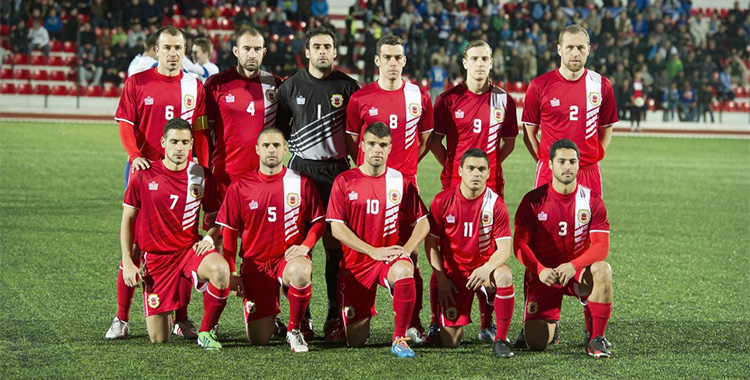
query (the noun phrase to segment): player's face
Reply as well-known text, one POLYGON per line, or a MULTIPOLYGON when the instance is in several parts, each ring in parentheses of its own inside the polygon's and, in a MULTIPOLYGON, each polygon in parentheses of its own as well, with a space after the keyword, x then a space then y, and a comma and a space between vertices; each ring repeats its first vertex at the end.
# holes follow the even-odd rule
POLYGON ((180 130, 172 129, 167 132, 166 136, 162 136, 161 140, 161 144, 165 151, 165 158, 177 166, 184 164, 188 160, 193 144, 193 139, 190 130, 180 130))
POLYGON ((554 159, 550 159, 550 168, 555 179, 559 182, 565 185, 569 184, 576 180, 577 173, 579 168, 579 160, 576 151, 572 149, 557 149, 554 159))
POLYGON ((490 49, 486 46, 482 45, 471 48, 467 51, 466 56, 463 60, 463 65, 467 72, 467 76, 473 80, 482 81, 486 80, 489 77, 489 73, 492 68, 493 63, 490 49))
POLYGON ((264 40, 262 36, 252 36, 248 34, 244 34, 237 42, 235 47, 233 47, 233 53, 238 59, 238 65, 243 69, 247 71, 254 72, 258 71, 261 65, 267 50, 264 46, 264 40))
POLYGON ((482 189, 485 185, 490 171, 488 163, 484 158, 476 157, 467 157, 464 161, 463 165, 459 168, 459 175, 461 178, 463 185, 474 191, 482 189))
POLYGON ((310 61, 310 65, 319 70, 327 70, 332 68, 334 60, 337 55, 336 49, 334 45, 332 37, 328 35, 316 35, 311 38, 309 42, 309 49, 305 49, 306 56, 310 61))
POLYGON ((361 145, 364 155, 365 160, 371 167, 377 168, 385 165, 392 146, 391 144, 392 138, 389 136, 382 138, 380 138, 371 133, 365 133, 362 140, 361 145))
POLYGON ((406 59, 403 46, 399 45, 381 45, 380 54, 375 57, 375 63, 379 70, 379 75, 391 81, 399 79, 401 77, 403 69, 406 63, 406 59))
POLYGON ((256 149, 256 153, 258 154, 260 162, 265 166, 272 169, 277 167, 283 163, 284 156, 286 152, 283 135, 276 133, 265 133, 258 138, 256 149))
POLYGON ((563 36, 562 43, 557 45, 558 53, 560 55, 562 64, 571 72, 577 72, 584 68, 590 50, 590 46, 586 36, 584 33, 567 33, 563 36))
POLYGON ((196 62, 203 62, 208 60, 208 53, 203 51, 201 47, 197 45, 193 45, 192 52, 193 61, 196 62))
POLYGON ((166 33, 162 33, 159 38, 158 43, 156 47, 156 51, 158 59, 158 65, 164 67, 170 71, 179 70, 185 53, 185 41, 182 35, 173 36, 166 33))

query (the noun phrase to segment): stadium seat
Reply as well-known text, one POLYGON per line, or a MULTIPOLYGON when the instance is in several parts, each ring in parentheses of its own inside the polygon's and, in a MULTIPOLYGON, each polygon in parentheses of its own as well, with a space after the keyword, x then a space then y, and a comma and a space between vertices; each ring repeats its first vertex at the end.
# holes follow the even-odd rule
POLYGON ((0 27, 0 36, 1 36, 5 37, 10 35, 11 30, 9 25, 3 24, 1 24, 0 27))
POLYGON ((117 86, 105 86, 105 87, 102 94, 104 97, 111 97, 115 98, 120 96, 119 89, 117 86))
POLYGON ((77 63, 77 57, 75 56, 69 56, 65 58, 64 59, 64 66, 74 67, 77 63))
POLYGON ((11 69, 7 68, 4 68, 0 69, 0 79, 12 79, 13 77, 13 73, 11 69))
POLYGON ((63 58, 62 57, 58 55, 53 55, 55 56, 50 56, 48 60, 47 65, 54 66, 63 66, 64 64, 63 58))
POLYGON ((750 112, 750 101, 744 101, 746 102, 741 102, 740 109, 742 112, 746 113, 750 112))
MULTIPOLYGON (((78 94, 78 87, 75 85, 71 85, 67 87, 67 91, 69 96, 77 96, 78 94)), ((83 90, 81 94, 83 97, 83 90)))
POLYGON ((514 82, 512 85, 511 92, 525 92, 525 86, 523 82, 514 82))
POLYGON ((180 6, 178 4, 174 4, 172 7, 173 14, 176 15, 182 15, 182 12, 180 6))
POLYGON ((232 19, 223 19, 220 24, 221 29, 224 30, 233 30, 234 28, 234 23, 232 19))
POLYGON ((47 58, 43 55, 32 55, 31 58, 31 65, 36 66, 43 66, 47 64, 47 58))
POLYGON ((51 95, 58 96, 67 96, 68 94, 68 90, 66 86, 64 85, 53 85, 50 91, 51 95))
POLYGON ((0 83, 0 93, 3 94, 15 94, 16 90, 15 85, 12 83, 7 83, 3 82, 5 83, 0 83))
POLYGON ((50 95, 50 87, 47 85, 40 85, 42 84, 34 86, 34 92, 32 92, 36 95, 50 95))
POLYGON ((747 96, 747 93, 744 87, 742 86, 738 86, 735 91, 736 97, 742 98, 747 96))
POLYGON ((185 26, 187 22, 187 20, 183 17, 176 15, 172 17, 172 24, 176 27, 183 29, 184 29, 185 26))
POLYGON ((207 18, 204 24, 205 28, 209 30, 210 31, 219 29, 219 25, 217 20, 212 18, 209 18, 208 20, 207 18))
MULTIPOLYGON (((10 39, 0 39, 0 46, 5 49, 10 51, 11 49, 11 44, 9 40, 10 39)), ((10 58, 9 56, 8 58, 10 58)))
POLYGON ((70 41, 65 41, 63 44, 63 50, 64 52, 73 53, 76 51, 75 45, 76 44, 70 41))
POLYGON ((29 56, 26 54, 16 54, 13 58, 13 64, 16 65, 28 65, 29 63, 29 56))
POLYGON ((31 74, 31 79, 37 81, 44 81, 48 80, 48 72, 45 70, 40 70, 36 69, 38 70, 33 70, 31 74))
POLYGON ((92 97, 100 97, 102 94, 102 90, 101 86, 91 85, 90 85, 86 88, 85 95, 85 96, 92 97))
POLYGON ((191 29, 195 29, 202 24, 202 22, 200 18, 190 18, 188 21, 188 25, 189 25, 191 29))
POLYGON ((64 71, 60 70, 54 70, 56 71, 51 71, 49 76, 49 80, 56 81, 66 81, 66 76, 64 71))
POLYGON ((50 42, 50 51, 53 52, 61 52, 63 51, 63 47, 61 42, 56 40, 50 42))
POLYGON ((18 94, 29 95, 33 93, 32 86, 28 83, 21 83, 23 84, 19 84, 17 88, 17 92, 18 94))
POLYGON ((120 71, 119 73, 118 71, 118 76, 122 79, 123 83, 127 78, 127 72, 125 71, 120 71))
POLYGON ((28 80, 31 78, 30 71, 27 69, 19 69, 15 70, 14 75, 15 79, 20 80, 28 80))

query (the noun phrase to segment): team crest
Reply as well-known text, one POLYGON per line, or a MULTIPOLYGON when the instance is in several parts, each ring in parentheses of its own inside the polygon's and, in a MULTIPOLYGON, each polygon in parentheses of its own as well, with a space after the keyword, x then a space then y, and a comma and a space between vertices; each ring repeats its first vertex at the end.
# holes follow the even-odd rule
POLYGON ((493 220, 493 216, 491 212, 486 210, 485 209, 482 213, 481 218, 482 225, 488 225, 492 224, 493 220))
POLYGON ((255 303, 249 300, 248 300, 246 301, 245 302, 244 309, 246 313, 246 314, 250 315, 254 313, 255 313, 256 310, 255 303))
POLYGON ((591 218, 589 209, 580 209, 582 210, 578 210, 577 217, 579 223, 582 224, 588 224, 591 218))
POLYGON ((601 96, 599 92, 590 92, 588 96, 589 101, 592 105, 597 106, 600 104, 601 100, 601 96))
POLYGON ((446 318, 450 320, 451 321, 455 321, 458 317, 458 309, 457 311, 456 307, 450 307, 448 308, 447 308, 444 314, 446 318))
POLYGON ((343 96, 340 94, 333 94, 331 97, 331 105, 336 108, 340 108, 343 105, 344 101, 343 96))
POLYGON ((186 94, 183 99, 183 102, 186 109, 190 109, 194 108, 195 104, 195 99, 193 95, 187 94, 186 94))
POLYGON ((499 108, 494 108, 493 111, 493 116, 496 121, 502 123, 504 120, 505 115, 505 111, 503 109, 499 108))
POLYGON ((526 310, 527 314, 532 315, 536 314, 538 311, 538 306, 537 302, 533 301, 527 304, 526 310))
POLYGON ((416 103, 410 103, 408 107, 409 113, 413 116, 419 116, 421 113, 421 107, 416 103))
POLYGON ((344 307, 344 314, 347 319, 352 319, 357 315, 353 306, 349 305, 344 307))
POLYGON ((401 198, 401 194, 399 191, 395 190, 391 190, 388 195, 388 197, 391 202, 396 204, 400 202, 401 198))
POLYGON ((265 93, 265 97, 267 101, 271 103, 275 103, 277 100, 276 93, 274 89, 267 89, 265 93))
POLYGON ((160 299, 157 293, 152 293, 148 295, 147 300, 148 306, 153 309, 154 309, 158 308, 160 304, 160 299))
POLYGON ((201 198, 203 194, 203 187, 199 184, 192 184, 189 189, 189 192, 192 197, 196 199, 201 198))
POLYGON ((298 206, 299 204, 299 195, 296 193, 288 193, 286 197, 286 201, 289 207, 293 208, 298 206))

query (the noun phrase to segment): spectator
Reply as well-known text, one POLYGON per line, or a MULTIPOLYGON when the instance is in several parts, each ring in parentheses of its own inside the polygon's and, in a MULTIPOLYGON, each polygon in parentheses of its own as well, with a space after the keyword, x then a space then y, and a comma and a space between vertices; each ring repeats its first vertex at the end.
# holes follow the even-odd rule
POLYGON ((718 79, 717 94, 720 100, 724 101, 729 100, 734 100, 735 94, 733 87, 731 83, 731 65, 726 65, 718 75, 718 79))
POLYGON ((697 107, 697 94, 688 80, 683 85, 683 89, 681 93, 680 99, 681 107, 681 111, 684 115, 684 121, 695 121, 696 117, 697 107))
POLYGON ((694 42, 695 46, 701 46, 707 43, 707 37, 709 26, 709 20, 700 12, 698 12, 695 17, 689 21, 690 26, 689 30, 694 42))
POLYGON ((38 20, 34 20, 32 28, 28 32, 28 52, 31 53, 35 49, 40 49, 44 52, 45 56, 49 56, 50 46, 49 44, 50 40, 49 35, 46 29, 42 27, 40 22, 38 20))
POLYGON ((131 28, 128 34, 128 45, 130 49, 132 49, 141 44, 146 38, 146 34, 143 30, 141 24, 134 24, 131 28), (138 41, 141 40, 141 42, 138 41))
POLYGON ((665 108, 665 121, 675 121, 675 112, 677 112, 678 120, 683 120, 684 118, 682 113, 681 100, 681 93, 678 88, 677 83, 673 82, 670 85, 669 90, 667 96, 667 101, 669 113, 670 116, 668 120, 666 116, 667 112, 665 108))
POLYGON ((636 72, 633 78, 633 82, 629 89, 628 94, 630 109, 631 131, 640 131, 640 122, 643 116, 645 116, 646 106, 646 100, 648 96, 645 85, 643 81, 641 72, 636 72))
POLYGON ((703 83, 700 88, 698 95, 698 109, 696 115, 695 122, 699 121, 700 117, 703 116, 703 122, 706 123, 706 112, 708 112, 710 116, 711 123, 714 123, 714 118, 713 111, 711 107, 711 104, 713 100, 713 95, 709 85, 707 83, 703 83))
POLYGON ((48 32, 51 38, 59 41, 63 27, 62 20, 58 14, 56 8, 50 8, 49 12, 47 16, 44 21, 44 27, 48 32))
POLYGON ((538 70, 537 65, 537 60, 536 55, 531 52, 532 51, 527 51, 524 56, 523 65, 522 77, 522 81, 527 83, 531 81, 532 79, 536 78, 538 70))
POLYGON ((670 78, 674 80, 677 77, 679 73, 683 72, 683 63, 680 58, 678 54, 671 54, 670 59, 667 64, 667 70, 670 78))
POLYGON ((142 6, 143 18, 146 24, 150 26, 151 25, 161 26, 161 24, 163 17, 163 13, 161 7, 157 4, 155 0, 147 0, 142 6))
POLYGON ((97 39, 96 35, 92 29, 90 22, 85 22, 82 27, 80 33, 80 38, 79 55, 84 56, 90 56, 91 61, 95 62, 97 58, 97 39))
POLYGON ((268 16, 268 22, 269 30, 271 34, 284 35, 288 35, 290 31, 286 24, 287 20, 287 14, 283 12, 281 7, 278 6, 274 8, 274 12, 268 16))
POLYGON ((648 33, 649 27, 648 23, 640 13, 636 15, 635 20, 632 26, 633 27, 633 31, 637 36, 641 37, 645 37, 648 33))
POLYGON ((103 83, 110 82, 116 86, 120 86, 122 79, 119 75, 119 69, 117 59, 113 56, 110 48, 105 46, 102 50, 102 54, 101 67, 103 73, 101 79, 103 83))
POLYGON ((117 45, 121 39, 122 40, 125 41, 126 45, 128 42, 128 36, 123 29, 122 26, 117 26, 114 32, 111 37, 111 46, 117 45))
POLYGON ((103 0, 95 0, 92 4, 90 8, 91 21, 92 25, 96 28, 106 28, 110 27, 108 17, 112 17, 107 5, 103 0))
POLYGON ((132 0, 129 6, 125 7, 124 11, 125 25, 128 28, 132 29, 142 24, 144 19, 143 9, 140 5, 139 0, 132 0))
POLYGON ((493 79, 497 82, 506 80, 505 59, 502 48, 498 48, 493 50, 493 67, 492 65, 493 79))
POLYGON ((26 27, 26 21, 23 19, 19 19, 16 24, 15 28, 12 29, 10 37, 11 46, 12 52, 20 54, 25 54, 29 53, 28 38, 29 32, 26 27))
POLYGON ((87 55, 82 57, 79 67, 79 71, 78 76, 80 85, 83 86, 91 85, 98 86, 101 84, 101 79, 103 72, 102 67, 97 66, 94 58, 93 60, 91 55, 87 55))
POLYGON ((326 0, 312 0, 310 10, 312 15, 316 18, 322 18, 329 15, 329 8, 328 4, 326 0))
MULTIPOLYGON (((299 21, 298 14, 298 0, 278 0, 277 7, 281 9, 286 15, 287 19, 293 21, 299 21)), ((372 3, 376 0, 371 0, 372 3)))

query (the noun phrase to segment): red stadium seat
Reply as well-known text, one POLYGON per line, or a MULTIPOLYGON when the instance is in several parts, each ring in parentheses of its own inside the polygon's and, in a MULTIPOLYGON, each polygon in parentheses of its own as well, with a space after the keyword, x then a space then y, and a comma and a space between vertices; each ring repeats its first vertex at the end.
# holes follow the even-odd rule
POLYGON ((63 66, 64 64, 64 62, 61 56, 55 55, 54 56, 50 56, 48 60, 47 65, 54 66, 63 66))
POLYGON ((28 65, 29 63, 29 56, 26 54, 16 54, 13 58, 13 64, 16 65, 28 65))
POLYGON ((9 36, 11 31, 10 26, 9 26, 5 24, 1 24, 0 27, 0 36, 6 37, 4 36, 9 36))
POLYGON ((117 86, 105 86, 104 90, 102 94, 105 97, 111 97, 115 98, 120 96, 119 89, 117 86))
POLYGON ((63 51, 62 42, 55 40, 50 42, 50 51, 53 52, 61 52, 63 51))
POLYGON ((50 87, 47 85, 37 85, 35 86, 34 87, 34 94, 37 95, 50 95, 50 87))
POLYGON ((742 102, 740 106, 740 110, 745 113, 746 113, 750 112, 750 101, 744 101, 746 102, 742 102))
POLYGON ((205 28, 209 30, 215 30, 219 29, 219 25, 217 20, 212 18, 209 18, 208 20, 207 18, 204 24, 205 28))
POLYGON ((220 26, 222 30, 234 30, 234 23, 232 19, 224 19, 220 22, 220 26))
POLYGON ((19 94, 28 95, 32 94, 33 92, 31 85, 28 83, 23 83, 18 85, 17 89, 17 93, 19 94))
POLYGON ((32 74, 31 76, 32 80, 39 81, 44 81, 48 80, 48 72, 45 70, 33 70, 32 74))
POLYGON ((735 91, 736 97, 742 98, 747 96, 747 93, 744 87, 739 85, 735 91))
POLYGON ((100 97, 102 94, 102 90, 101 86, 100 86, 91 85, 86 88, 85 95, 89 97, 100 97))
POLYGON ((69 56, 65 58, 64 59, 64 66, 74 67, 77 63, 77 57, 75 56, 69 56))
MULTIPOLYGON (((76 85, 72 85, 66 88, 69 96, 77 96, 78 94, 78 88, 76 85)), ((82 91, 81 95, 83 96, 84 95, 83 90, 85 89, 81 89, 82 91)))
POLYGON ((32 55, 31 58, 31 65, 38 66, 43 66, 47 64, 47 58, 43 55, 32 55))
POLYGON ((14 75, 15 79, 22 80, 28 80, 31 78, 30 71, 27 69, 17 69, 14 73, 14 75))
POLYGON ((66 86, 64 85, 53 85, 51 88, 51 95, 58 96, 67 96, 68 94, 68 90, 66 86))
POLYGON ((511 91, 512 92, 524 92, 524 83, 522 82, 515 82, 512 84, 511 91))
POLYGON ((183 17, 176 15, 172 17, 172 24, 176 27, 183 29, 184 29, 185 26, 187 22, 187 20, 183 17))
POLYGON ((75 45, 76 44, 70 41, 65 41, 63 44, 63 51, 65 52, 74 53, 76 50, 75 45))
POLYGON ((0 86, 0 93, 5 94, 15 94, 16 90, 15 85, 12 83, 1 83, 0 86))
POLYGON ((60 70, 55 70, 57 71, 51 71, 50 73, 49 80, 58 81, 66 81, 66 77, 65 72, 60 70))
POLYGON ((0 69, 0 79, 12 79, 13 77, 13 73, 11 69, 7 68, 4 68, 0 69))
POLYGON ((118 76, 122 79, 123 83, 127 78, 127 72, 125 71, 120 71, 119 73, 118 71, 118 76))
MULTIPOLYGON (((0 39, 0 46, 5 49, 10 51, 11 49, 10 39, 0 39)), ((8 60, 10 63, 10 56, 8 56, 8 60)))
POLYGON ((196 29, 200 24, 201 26, 202 22, 200 18, 191 18, 188 20, 188 24, 192 29, 196 29))

